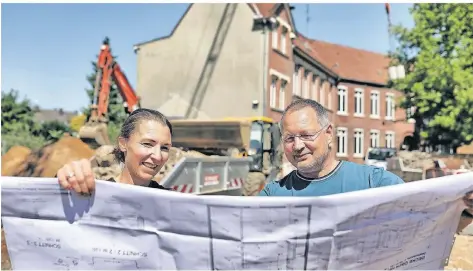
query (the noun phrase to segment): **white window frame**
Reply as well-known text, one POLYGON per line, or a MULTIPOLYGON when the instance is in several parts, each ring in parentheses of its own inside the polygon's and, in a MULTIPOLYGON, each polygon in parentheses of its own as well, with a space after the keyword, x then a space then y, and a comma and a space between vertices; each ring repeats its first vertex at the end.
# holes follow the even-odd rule
POLYGON ((370 144, 369 144, 371 148, 375 148, 380 146, 380 130, 375 129, 371 129, 370 132, 370 144), (377 143, 373 144, 375 140, 375 142, 377 143))
POLYGON ((394 93, 386 93, 385 101, 386 111, 385 109, 386 113, 385 120, 394 120, 395 118, 395 97, 394 93))
POLYGON ((280 43, 280 49, 283 54, 286 54, 287 48, 286 49, 287 45, 286 42, 288 30, 284 25, 282 28, 280 43))
POLYGON ((346 157, 348 156, 347 152, 348 146, 348 129, 344 127, 338 127, 336 136, 337 138, 337 156, 340 157, 346 157), (344 140, 342 143, 343 145, 343 152, 340 152, 340 143, 338 138, 343 134, 344 140))
POLYGON ((278 77, 274 75, 272 75, 271 78, 270 92, 269 96, 270 100, 270 107, 272 108, 276 108, 276 101, 277 85, 278 77))
POLYGON ((354 139, 354 153, 353 157, 358 158, 362 158, 364 154, 364 130, 361 128, 355 128, 353 133, 354 139))
POLYGON ((314 75, 313 74, 312 83, 311 94, 311 98, 312 100, 317 101, 318 99, 317 95, 318 83, 318 78, 314 75))
POLYGON ((381 118, 380 117, 380 92, 377 90, 371 90, 370 95, 370 118, 377 119, 381 118), (376 96, 376 100, 372 99, 376 96), (375 112, 373 112, 373 109, 375 109, 375 112))
POLYGON ((320 87, 320 92, 319 103, 323 106, 325 106, 325 81, 321 80, 320 81, 319 85, 320 87))
POLYGON ((337 89, 337 114, 340 115, 348 115, 348 88, 345 86, 340 85, 337 89))
POLYGON ((333 93, 332 92, 333 88, 331 84, 329 84, 327 99, 327 107, 330 111, 332 108, 332 97, 333 93))
POLYGON ((311 74, 310 71, 306 70, 305 71, 303 76, 304 80, 303 87, 302 97, 305 98, 310 98, 309 78, 311 74))
POLYGON ((354 91, 354 116, 357 117, 364 117, 364 89, 360 88, 355 88, 354 91))
POLYGON ((300 83, 300 78, 299 74, 301 69, 301 66, 297 65, 295 65, 295 67, 293 75, 293 95, 298 95, 298 91, 300 83))
POLYGON ((272 47, 273 49, 277 49, 278 47, 278 29, 277 27, 273 29, 272 30, 272 47))
POLYGON ((386 148, 394 148, 396 147, 395 136, 395 132, 393 131, 386 131, 385 134, 385 142, 386 148), (390 142, 390 144, 388 144, 388 137, 391 137, 390 142))
POLYGON ((279 93, 279 101, 278 105, 280 110, 284 110, 285 108, 285 90, 288 82, 282 78, 279 93))

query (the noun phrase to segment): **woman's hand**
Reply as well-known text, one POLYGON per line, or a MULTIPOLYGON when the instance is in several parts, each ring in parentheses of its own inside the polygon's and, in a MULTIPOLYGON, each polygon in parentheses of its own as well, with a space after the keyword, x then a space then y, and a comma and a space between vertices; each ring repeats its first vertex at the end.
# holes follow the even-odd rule
POLYGON ((82 159, 67 164, 58 170, 57 175, 59 184, 65 189, 69 190, 73 189, 78 193, 89 195, 95 188, 95 180, 92 169, 91 162, 87 159, 82 159))

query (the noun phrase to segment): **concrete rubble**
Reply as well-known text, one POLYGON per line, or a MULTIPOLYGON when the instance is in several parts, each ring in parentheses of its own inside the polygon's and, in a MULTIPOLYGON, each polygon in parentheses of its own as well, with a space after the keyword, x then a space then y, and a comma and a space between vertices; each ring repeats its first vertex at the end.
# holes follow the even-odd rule
POLYGON ((472 166, 467 159, 459 157, 454 156, 444 157, 439 157, 435 155, 428 153, 417 151, 398 151, 398 157, 402 159, 405 166, 409 168, 418 169, 426 169, 434 166, 434 160, 440 160, 444 162, 447 168, 452 169, 458 169, 462 167, 466 169, 472 169, 473 164, 472 166))

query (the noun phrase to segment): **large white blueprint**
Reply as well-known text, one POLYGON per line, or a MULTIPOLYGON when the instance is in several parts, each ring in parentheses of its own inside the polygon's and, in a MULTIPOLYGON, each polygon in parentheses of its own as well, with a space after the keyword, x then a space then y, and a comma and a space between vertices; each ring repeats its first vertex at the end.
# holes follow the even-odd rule
POLYGON ((466 192, 473 190, 473 173, 459 175, 324 197, 312 198, 199 196, 99 181, 94 196, 87 198, 60 189, 55 179, 2 177, 2 218, 8 249, 14 269, 203 269, 209 270, 226 269, 299 269, 441 269, 450 252, 453 238, 463 206, 461 199, 466 192))

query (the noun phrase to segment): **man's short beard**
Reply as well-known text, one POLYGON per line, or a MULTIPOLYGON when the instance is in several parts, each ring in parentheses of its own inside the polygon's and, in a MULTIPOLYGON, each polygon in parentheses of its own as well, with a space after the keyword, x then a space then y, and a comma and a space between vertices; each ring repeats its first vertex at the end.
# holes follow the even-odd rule
POLYGON ((330 153, 330 150, 327 148, 323 154, 315 159, 314 160, 310 165, 302 167, 296 167, 299 172, 303 174, 319 173, 323 168, 326 161, 330 153))

